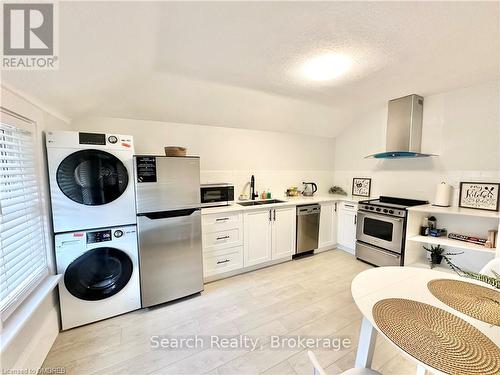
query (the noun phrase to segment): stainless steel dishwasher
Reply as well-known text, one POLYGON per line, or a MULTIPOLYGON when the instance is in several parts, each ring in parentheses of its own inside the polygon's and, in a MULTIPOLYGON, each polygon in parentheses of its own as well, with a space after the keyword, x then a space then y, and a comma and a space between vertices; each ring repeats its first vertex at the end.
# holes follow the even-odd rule
POLYGON ((296 210, 297 220, 296 247, 296 254, 300 254, 311 251, 318 248, 319 227, 320 213, 321 208, 319 204, 307 205, 297 206, 296 210))

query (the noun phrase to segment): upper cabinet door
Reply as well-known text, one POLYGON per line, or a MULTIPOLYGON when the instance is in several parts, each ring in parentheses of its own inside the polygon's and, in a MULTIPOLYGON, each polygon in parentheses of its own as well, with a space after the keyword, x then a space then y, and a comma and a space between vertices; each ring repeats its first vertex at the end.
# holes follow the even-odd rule
POLYGON ((337 202, 326 202, 321 204, 320 222, 319 241, 319 248, 324 248, 333 247, 337 242, 337 202))
POLYGON ((285 207, 283 208, 277 208, 273 210, 273 214, 272 255, 272 259, 274 260, 292 256, 295 252, 296 234, 296 207, 285 207))
POLYGON ((272 217, 272 210, 268 209, 263 210, 258 210, 244 213, 244 267, 247 267, 255 265, 268 261, 272 259, 271 245, 272 241, 272 227, 271 223, 272 217))

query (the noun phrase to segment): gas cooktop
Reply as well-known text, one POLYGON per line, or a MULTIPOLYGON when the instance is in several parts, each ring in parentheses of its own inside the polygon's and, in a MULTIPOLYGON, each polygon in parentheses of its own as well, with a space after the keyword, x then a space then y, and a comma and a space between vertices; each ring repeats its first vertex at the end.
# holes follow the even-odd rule
POLYGON ((359 209, 361 210, 375 212, 381 214, 392 215, 402 217, 406 217, 406 208, 414 206, 428 204, 428 201, 394 197, 381 196, 377 199, 374 199, 359 201, 359 209))

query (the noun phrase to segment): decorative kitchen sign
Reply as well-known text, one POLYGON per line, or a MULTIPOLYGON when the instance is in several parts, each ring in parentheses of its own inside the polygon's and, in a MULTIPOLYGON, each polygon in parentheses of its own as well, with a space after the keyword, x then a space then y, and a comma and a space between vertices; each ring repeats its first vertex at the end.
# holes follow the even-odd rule
POLYGON ((353 178, 352 191, 352 195, 367 197, 371 196, 370 195, 371 183, 371 179, 369 178, 353 178))
POLYGON ((498 211, 499 207, 499 197, 500 183, 467 182, 461 182, 460 185, 459 206, 465 208, 469 208, 493 211, 498 211))

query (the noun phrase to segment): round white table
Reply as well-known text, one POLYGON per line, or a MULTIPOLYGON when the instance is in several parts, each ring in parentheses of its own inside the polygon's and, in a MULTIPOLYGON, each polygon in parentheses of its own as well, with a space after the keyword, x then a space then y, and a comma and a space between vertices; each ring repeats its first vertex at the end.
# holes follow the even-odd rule
MULTIPOLYGON (((434 297, 428 289, 426 284, 432 279, 455 279, 472 283, 487 287, 487 284, 440 271, 410 267, 379 267, 362 272, 355 277, 351 286, 352 295, 356 304, 364 316, 361 327, 355 367, 370 368, 374 350, 377 332, 387 338, 374 321, 372 313, 372 308, 378 301, 389 298, 403 298, 429 304, 449 312, 461 318, 471 324, 493 341, 496 345, 500 347, 500 327, 483 322, 455 310, 434 297)), ((434 374, 444 374, 444 373, 418 360, 398 347, 393 343, 405 356, 417 363, 417 374, 425 374, 428 370, 434 374)))

